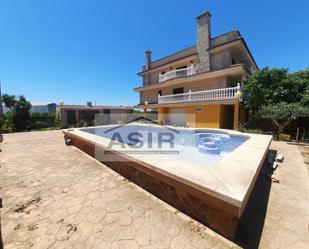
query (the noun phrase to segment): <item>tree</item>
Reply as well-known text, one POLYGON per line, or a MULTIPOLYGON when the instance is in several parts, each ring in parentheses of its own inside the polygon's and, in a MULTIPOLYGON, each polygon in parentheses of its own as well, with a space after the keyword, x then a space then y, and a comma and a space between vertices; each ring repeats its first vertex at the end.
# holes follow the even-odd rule
POLYGON ((309 89, 308 89, 304 92, 303 97, 301 101, 301 103, 302 105, 307 107, 308 109, 309 107, 309 89))
POLYGON ((18 101, 16 102, 15 109, 15 113, 14 120, 15 126, 18 131, 27 129, 29 124, 30 116, 31 103, 29 101, 28 102, 24 96, 20 96, 18 101))
POLYGON ((6 107, 10 109, 13 112, 15 112, 15 109, 17 101, 15 95, 11 95, 5 94, 3 95, 2 96, 2 100, 6 107))
POLYGON ((19 96, 18 100, 14 95, 3 94, 2 99, 3 103, 4 102, 5 106, 11 110, 13 119, 14 127, 18 131, 24 130, 28 128, 29 121, 30 119, 30 114, 31 104, 29 101, 28 102, 24 96, 19 96))
POLYGON ((292 122, 292 121, 297 119, 301 117, 309 116, 309 108, 305 107, 298 103, 290 103, 280 102, 282 103, 274 104, 275 105, 270 104, 262 107, 260 111, 260 113, 261 117, 269 119, 278 127, 278 134, 282 134, 284 132, 284 128, 292 122))
POLYGON ((248 78, 245 82, 245 86, 244 103, 249 115, 249 119, 255 121, 263 118, 261 110, 266 108, 264 106, 275 106, 283 102, 287 104, 295 103, 299 103, 300 105, 309 107, 309 69, 307 69, 293 73, 289 73, 288 69, 280 68, 263 68, 248 78))

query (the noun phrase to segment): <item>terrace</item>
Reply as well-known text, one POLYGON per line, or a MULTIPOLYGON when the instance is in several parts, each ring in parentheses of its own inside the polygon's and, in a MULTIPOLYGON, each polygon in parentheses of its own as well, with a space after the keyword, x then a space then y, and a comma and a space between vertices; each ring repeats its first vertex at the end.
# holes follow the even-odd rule
POLYGON ((308 248, 309 191, 308 172, 297 147, 283 142, 273 142, 270 148, 285 156, 285 160, 272 175, 276 178, 280 179, 280 183, 272 183, 266 169, 261 172, 241 224, 236 241, 230 241, 203 225, 180 212, 116 173, 103 164, 94 160, 73 146, 64 146, 62 131, 47 131, 45 132, 30 132, 5 135, 4 143, 0 145, 2 150, 0 160, 0 183, 2 203, 1 216, 1 232, 4 248, 172 248, 308 248))
POLYGON ((208 102, 226 100, 234 100, 239 92, 240 92, 240 84, 238 83, 239 84, 235 87, 216 89, 201 91, 191 92, 191 90, 187 93, 158 96, 158 102, 159 104, 170 103, 180 103, 201 102, 208 102))
POLYGON ((166 72, 163 75, 162 72, 159 76, 159 83, 164 81, 176 78, 193 75, 196 74, 196 67, 192 64, 190 67, 186 68, 173 70, 166 72))

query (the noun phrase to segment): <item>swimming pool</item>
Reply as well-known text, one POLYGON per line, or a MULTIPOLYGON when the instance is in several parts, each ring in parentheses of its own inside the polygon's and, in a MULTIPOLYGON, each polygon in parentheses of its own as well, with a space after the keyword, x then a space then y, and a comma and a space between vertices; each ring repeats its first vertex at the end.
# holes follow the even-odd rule
POLYGON ((226 132, 222 132, 205 129, 192 130, 166 127, 162 126, 150 125, 145 126, 132 124, 134 125, 130 125, 111 127, 107 127, 87 128, 81 129, 81 131, 122 143, 121 144, 115 143, 111 144, 113 148, 126 153, 142 154, 144 153, 156 155, 162 160, 171 160, 192 162, 192 158, 193 156, 196 163, 207 163, 208 165, 213 164, 222 159, 246 141, 249 137, 245 135, 226 134, 226 132))
POLYGON ((113 125, 69 130, 64 130, 65 140, 70 139, 73 145, 85 152, 112 169, 174 207, 192 217, 228 238, 233 238, 237 229, 238 223, 243 213, 268 151, 272 136, 266 135, 241 133, 236 131, 217 129, 202 129, 166 127, 150 124, 131 123, 123 126, 117 126, 113 125))

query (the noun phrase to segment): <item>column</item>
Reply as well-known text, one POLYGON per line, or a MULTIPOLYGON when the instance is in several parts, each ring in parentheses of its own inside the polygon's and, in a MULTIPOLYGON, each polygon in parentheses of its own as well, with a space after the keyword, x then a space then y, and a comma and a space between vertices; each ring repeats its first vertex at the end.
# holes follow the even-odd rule
POLYGON ((234 130, 238 129, 239 119, 239 102, 237 101, 234 105, 234 115, 233 128, 234 130))

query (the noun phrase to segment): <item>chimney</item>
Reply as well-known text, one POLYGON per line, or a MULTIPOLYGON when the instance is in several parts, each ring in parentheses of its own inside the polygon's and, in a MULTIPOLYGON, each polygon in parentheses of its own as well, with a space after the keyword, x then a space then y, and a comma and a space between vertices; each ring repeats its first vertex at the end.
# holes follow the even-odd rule
POLYGON ((211 16, 210 12, 206 11, 208 12, 202 14, 196 18, 198 27, 197 32, 197 48, 198 58, 197 69, 198 73, 201 73, 210 71, 210 55, 208 50, 210 46, 211 34, 211 29, 210 20, 211 16))
MULTIPOLYGON (((145 52, 146 57, 146 61, 144 70, 146 71, 150 70, 151 64, 151 53, 153 53, 149 50, 151 49, 147 49, 145 52)), ((146 85, 150 84, 150 73, 147 72, 145 76, 143 78, 143 85, 146 86, 146 85)))
POLYGON ((146 55, 146 59, 145 70, 149 70, 150 69, 151 61, 151 55, 152 51, 151 53, 150 49, 147 49, 145 52, 146 55))

